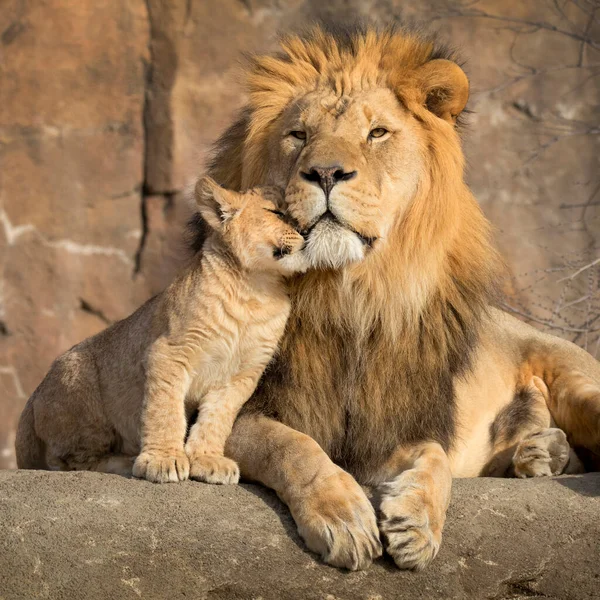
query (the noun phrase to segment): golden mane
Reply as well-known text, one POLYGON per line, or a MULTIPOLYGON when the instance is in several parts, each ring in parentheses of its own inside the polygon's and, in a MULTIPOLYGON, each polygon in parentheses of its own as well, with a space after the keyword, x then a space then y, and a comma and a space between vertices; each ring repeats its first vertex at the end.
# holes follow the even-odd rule
MULTIPOLYGON (((268 155, 266 145, 271 129, 286 107, 297 97, 320 87, 328 87, 339 95, 374 86, 389 87, 397 93, 402 102, 410 107, 415 101, 413 90, 416 69, 431 60, 442 57, 455 60, 454 53, 421 34, 397 26, 381 31, 369 26, 352 30, 329 31, 320 25, 303 35, 289 35, 281 39, 281 51, 276 54, 251 57, 245 70, 249 101, 241 117, 218 142, 216 157, 211 166, 211 174, 226 187, 243 189, 259 185, 265 181, 268 155)), ((392 280, 403 290, 411 290, 415 301, 403 302, 403 318, 408 308, 413 321, 420 314, 424 299, 446 279, 449 286, 454 278, 471 287, 476 300, 488 297, 498 272, 499 261, 490 243, 489 225, 464 182, 464 161, 458 135, 425 109, 417 113, 429 138, 430 169, 409 212, 395 230, 388 246, 395 249, 391 257, 382 252, 380 258, 352 268, 342 276, 327 275, 338 283, 345 282, 352 288, 353 277, 359 277, 363 283, 358 294, 369 293, 369 304, 379 315, 389 306, 390 290, 381 295, 374 290, 391 279, 383 271, 395 272, 392 280), (380 296, 382 305, 375 307, 380 296), (449 273, 458 268, 462 273, 449 273)), ((372 322, 371 311, 358 310, 360 318, 372 322)), ((314 274, 304 285, 312 285, 309 280, 322 275, 314 274)), ((356 299, 356 291, 351 291, 348 296, 356 299)), ((403 328, 391 327, 395 332, 403 328)))
POLYGON ((331 417, 331 425, 308 423, 300 410, 286 418, 282 406, 291 386, 324 398, 342 392, 350 397, 367 388, 373 400, 369 428, 379 437, 386 425, 379 421, 402 409, 404 433, 395 432, 368 447, 381 457, 400 440, 432 435, 447 447, 453 436, 453 378, 469 368, 471 351, 476 346, 481 319, 496 297, 502 264, 490 241, 490 226, 464 181, 464 160, 457 128, 430 112, 417 92, 417 69, 432 59, 452 57, 439 51, 433 41, 402 29, 379 31, 371 28, 344 36, 317 27, 305 36, 288 36, 281 41, 282 51, 275 55, 253 57, 247 71, 249 102, 238 122, 220 139, 211 173, 222 185, 239 189, 264 183, 267 170, 267 140, 282 111, 297 97, 324 85, 339 94, 371 86, 388 86, 420 123, 427 143, 429 161, 409 210, 397 221, 384 246, 363 261, 339 271, 312 271, 292 282, 292 313, 277 365, 265 379, 252 405, 268 413, 274 409, 284 421, 314 436, 334 456, 365 468, 371 457, 352 457, 352 431, 342 434, 331 429, 339 426, 339 419, 331 417), (410 410, 410 394, 438 406, 444 401, 449 407, 437 423, 420 424, 428 410, 410 410), (385 398, 388 384, 407 391, 391 408, 385 398), (348 364, 359 370, 365 361, 369 364, 360 382, 349 376, 348 364), (330 447, 335 439, 344 440, 344 448, 330 447), (326 363, 334 377, 321 371, 326 363))

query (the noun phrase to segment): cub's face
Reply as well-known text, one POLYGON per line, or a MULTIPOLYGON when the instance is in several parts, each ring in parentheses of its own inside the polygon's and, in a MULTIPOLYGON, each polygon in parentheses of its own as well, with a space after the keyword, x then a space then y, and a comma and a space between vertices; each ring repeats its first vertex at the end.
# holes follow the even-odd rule
POLYGON ((425 169, 426 142, 421 125, 413 115, 403 107, 391 89, 377 88, 340 97, 327 90, 310 92, 287 107, 270 137, 269 180, 285 189, 284 206, 300 227, 307 240, 305 254, 312 267, 337 268, 362 259, 372 250, 384 243, 395 222, 406 210, 416 193, 425 169))
POLYGON ((282 192, 274 187, 257 188, 243 193, 223 189, 211 179, 206 177, 200 180, 196 187, 196 197, 201 214, 213 229, 219 231, 223 239, 244 267, 252 270, 275 271, 285 275, 304 271, 308 266, 302 252, 305 242, 303 237, 288 221, 282 210, 282 192))
POLYGON ((256 188, 241 195, 242 208, 233 216, 225 229, 223 237, 246 266, 263 270, 273 270, 286 274, 307 270, 307 264, 301 252, 305 243, 303 236, 287 221, 282 209, 282 193, 275 188, 256 188))

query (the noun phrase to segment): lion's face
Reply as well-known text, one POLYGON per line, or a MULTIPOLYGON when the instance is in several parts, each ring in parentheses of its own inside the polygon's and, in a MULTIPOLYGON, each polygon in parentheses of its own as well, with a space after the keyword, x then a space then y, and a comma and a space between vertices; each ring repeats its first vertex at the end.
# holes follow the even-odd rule
POLYGON ((456 202, 464 196, 463 159, 455 124, 468 99, 469 81, 460 67, 433 44, 403 30, 378 31, 369 29, 340 37, 319 27, 305 35, 283 38, 279 54, 255 56, 248 64, 247 77, 249 100, 239 120, 220 139, 211 169, 216 179, 231 188, 242 189, 271 184, 284 188, 286 210, 296 219, 307 240, 306 254, 311 266, 322 269, 339 268, 372 256, 363 266, 350 270, 355 274, 366 271, 366 264, 383 264, 383 258, 390 254, 415 255, 414 246, 431 246, 435 239, 451 239, 456 229, 456 202))
POLYGON ((296 219, 307 238, 306 253, 313 266, 336 268, 362 259, 372 250, 385 243, 386 237, 396 221, 409 205, 416 192, 424 167, 425 142, 420 123, 404 108, 391 90, 386 88, 377 88, 339 97, 329 89, 310 92, 289 105, 272 133, 269 176, 275 184, 285 188, 285 201, 289 213, 296 219))

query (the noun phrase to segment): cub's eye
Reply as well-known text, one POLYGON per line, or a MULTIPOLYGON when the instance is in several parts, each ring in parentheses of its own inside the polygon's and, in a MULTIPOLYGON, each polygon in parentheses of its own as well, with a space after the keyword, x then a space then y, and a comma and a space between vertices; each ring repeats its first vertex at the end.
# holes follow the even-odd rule
POLYGON ((379 127, 381 128, 375 128, 369 132, 369 138, 380 138, 387 134, 388 132, 389 131, 384 128, 379 127))
POLYGON ((305 131, 298 130, 296 131, 290 131, 289 135, 299 140, 306 140, 307 135, 305 131))
POLYGON ((278 210, 270 209, 265 209, 269 212, 279 217, 283 217, 285 216, 284 213, 278 210))

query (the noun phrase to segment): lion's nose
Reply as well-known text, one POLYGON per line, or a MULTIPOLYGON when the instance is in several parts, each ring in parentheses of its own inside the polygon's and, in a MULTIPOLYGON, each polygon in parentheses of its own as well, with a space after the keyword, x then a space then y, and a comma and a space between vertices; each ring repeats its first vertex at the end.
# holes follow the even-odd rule
POLYGON ((326 197, 328 197, 332 188, 339 182, 349 180, 353 178, 357 175, 357 171, 345 171, 342 166, 326 167, 312 166, 308 172, 302 172, 301 175, 305 180, 317 183, 322 188, 325 193, 326 197))

